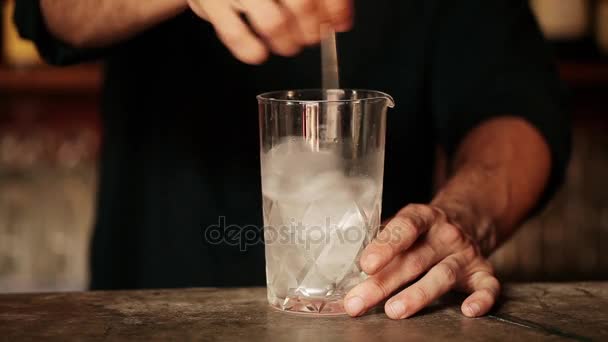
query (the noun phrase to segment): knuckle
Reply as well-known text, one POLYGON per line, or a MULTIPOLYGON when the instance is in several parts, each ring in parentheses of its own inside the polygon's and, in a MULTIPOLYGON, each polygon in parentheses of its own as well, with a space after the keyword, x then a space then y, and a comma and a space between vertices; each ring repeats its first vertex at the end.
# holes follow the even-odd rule
POLYGON ((435 217, 435 209, 427 205, 417 205, 416 210, 419 214, 420 215, 424 217, 435 217))
POLYGON ((454 267, 451 266, 447 264, 440 264, 436 267, 438 267, 437 271, 439 272, 440 276, 442 279, 442 281, 450 285, 450 286, 456 283, 457 279, 457 275, 454 267))
POLYGON ((422 225, 426 222, 432 220, 430 219, 435 219, 434 210, 430 206, 421 204, 410 204, 400 211, 399 214, 410 218, 414 223, 418 225, 422 225))
POLYGON ((411 289, 411 298, 416 302, 423 305, 429 302, 430 298, 429 295, 426 290, 419 286, 413 286, 409 289, 411 289))
POLYGON ((468 245, 462 252, 462 256, 466 262, 470 262, 475 259, 478 255, 479 254, 477 249, 472 245, 468 245))
POLYGON ((277 16, 279 17, 270 18, 259 23, 262 32, 266 35, 270 36, 274 36, 283 32, 287 23, 287 19, 283 16, 277 16))
POLYGON ((387 298, 390 294, 388 290, 383 282, 377 278, 369 278, 370 280, 370 284, 374 289, 375 287, 376 292, 381 294, 382 298, 387 298))
POLYGON ((423 273, 423 272, 427 270, 427 263, 425 259, 422 255, 416 254, 410 257, 408 261, 407 266, 408 271, 415 275, 419 275, 423 273))
POLYGON ((393 227, 394 230, 398 230, 403 229, 407 224, 408 226, 408 220, 407 216, 402 214, 398 214, 398 215, 394 217, 391 221, 389 225, 393 227))
POLYGON ((416 234, 417 236, 420 231, 420 226, 422 226, 421 222, 418 222, 421 220, 417 220, 418 216, 414 215, 410 214, 400 214, 395 217, 398 221, 396 222, 400 224, 398 225, 401 229, 405 231, 409 230, 416 234))
POLYGON ((436 207, 433 206, 429 207, 432 216, 438 221, 444 222, 448 221, 447 219, 447 215, 445 211, 437 207, 436 207))
POLYGON ((500 282, 496 278, 492 276, 489 280, 488 283, 489 287, 487 288, 489 292, 493 294, 494 296, 498 296, 501 290, 501 286, 500 282))
POLYGON ((493 301, 497 295, 494 291, 488 288, 487 288, 480 290, 480 297, 481 297, 485 300, 489 301, 493 301))
POLYGON ((414 236, 419 236, 420 228, 415 223, 412 219, 403 215, 398 215, 392 220, 391 224, 394 228, 390 231, 395 234, 394 238, 400 240, 407 237, 414 236))
POLYGON ((461 230, 457 227, 451 224, 445 224, 439 232, 439 238, 442 244, 446 246, 452 246, 460 244, 464 240, 464 236, 461 230))
POLYGON ((417 237, 421 232, 421 225, 411 218, 407 218, 403 220, 403 227, 404 233, 408 236, 412 236, 417 237))
POLYGON ((402 212, 406 214, 412 213, 412 212, 416 213, 421 211, 424 207, 424 205, 415 203, 410 203, 412 204, 409 204, 400 211, 400 213, 402 212))
POLYGON ((420 204, 412 204, 408 207, 410 207, 412 211, 417 213, 420 215, 427 215, 432 214, 433 211, 432 210, 428 205, 420 204))

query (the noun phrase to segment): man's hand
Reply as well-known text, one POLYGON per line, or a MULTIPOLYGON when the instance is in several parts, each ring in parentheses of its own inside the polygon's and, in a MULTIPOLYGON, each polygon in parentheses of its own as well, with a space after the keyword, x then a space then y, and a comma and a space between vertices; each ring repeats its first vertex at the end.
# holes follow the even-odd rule
POLYGON ((472 294, 463 302, 461 310, 467 317, 475 317, 487 313, 496 301, 500 287, 490 264, 483 256, 480 248, 469 233, 464 228, 453 222, 446 211, 434 205, 409 205, 398 213, 372 243, 365 250, 361 259, 361 267, 370 277, 363 283, 352 290, 345 299, 345 307, 350 316, 358 316, 388 297, 397 290, 413 281, 424 274, 421 278, 391 298, 385 305, 385 312, 390 318, 397 319, 407 318, 427 306, 453 288, 472 294))
POLYGON ((360 315, 404 286, 409 286, 386 302, 385 310, 389 317, 399 319, 411 316, 451 289, 467 292, 471 295, 463 302, 461 310, 466 316, 475 317, 486 314, 496 301, 500 287, 490 263, 484 258, 510 236, 539 198, 548 181, 551 168, 551 154, 548 146, 538 131, 526 121, 518 117, 503 116, 485 121, 473 129, 461 143, 452 163, 452 175, 436 196, 430 205, 410 205, 400 211, 363 253, 361 260, 362 269, 371 276, 364 282, 350 291, 345 300, 345 309, 352 316, 360 315))
POLYGON ((292 56, 296 54, 305 46, 318 43, 321 38, 320 27, 321 23, 329 23, 336 30, 342 32, 351 29, 353 19, 352 0, 201 0, 188 0, 191 9, 202 18, 210 22, 214 27, 220 40, 227 46, 236 58, 248 64, 259 64, 267 59, 269 52, 284 56, 292 56), (250 23, 255 34, 241 18, 240 14, 245 15, 250 23))

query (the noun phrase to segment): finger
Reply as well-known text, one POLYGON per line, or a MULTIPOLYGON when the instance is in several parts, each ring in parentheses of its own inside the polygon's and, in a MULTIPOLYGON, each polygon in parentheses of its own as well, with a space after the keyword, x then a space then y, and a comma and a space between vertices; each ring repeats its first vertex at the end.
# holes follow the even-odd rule
POLYGON ((350 291, 345 298, 345 308, 348 314, 354 317, 362 314, 382 301, 387 298, 395 291, 405 284, 413 280, 437 263, 435 251, 427 243, 416 246, 411 250, 399 255, 378 273, 370 277, 350 291))
POLYGON ((462 269, 456 256, 452 255, 433 267, 424 277, 395 296, 388 301, 385 306, 385 311, 388 316, 393 319, 402 319, 411 316, 430 304, 451 289, 456 284, 458 276, 462 269))
POLYGON ((464 315, 468 317, 478 317, 487 314, 495 303, 500 293, 500 282, 490 273, 483 270, 472 275, 469 282, 473 285, 473 293, 462 303, 461 310, 464 315))
POLYGON ((199 17, 204 20, 209 21, 209 17, 205 10, 203 8, 199 0, 187 0, 188 4, 191 10, 199 17))
POLYGON ((242 0, 240 1, 251 24, 258 34, 267 41, 274 53, 284 56, 292 56, 299 52, 301 47, 294 34, 289 22, 290 18, 289 13, 284 10, 280 5, 273 0, 242 0))
POLYGON ((249 29, 234 10, 222 2, 212 2, 206 2, 205 8, 201 9, 208 17, 209 22, 213 25, 219 38, 237 59, 249 64, 259 64, 266 60, 268 56, 268 51, 264 45, 249 29))
POLYGON ((423 234, 430 229, 434 222, 433 211, 428 207, 420 205, 410 205, 399 212, 367 247, 364 251, 361 257, 361 266, 364 272, 371 275, 375 274, 391 261, 395 256, 412 246, 421 234, 423 234))
POLYGON ((352 0, 320 0, 327 19, 332 25, 336 31, 340 32, 344 32, 348 31, 352 28, 353 24, 353 7, 352 0))
POLYGON ((283 0, 285 8, 291 13, 292 17, 296 19, 298 28, 301 33, 300 39, 303 44, 310 45, 318 43, 320 40, 320 18, 315 0, 283 0))

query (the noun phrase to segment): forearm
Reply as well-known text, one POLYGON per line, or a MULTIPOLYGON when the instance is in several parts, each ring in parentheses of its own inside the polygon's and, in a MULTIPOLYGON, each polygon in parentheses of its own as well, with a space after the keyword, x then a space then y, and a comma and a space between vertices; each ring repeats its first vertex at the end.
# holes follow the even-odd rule
POLYGON ((54 0, 41 0, 41 7, 45 21, 51 33, 57 38, 76 47, 83 48, 101 48, 127 39, 146 29, 170 18, 178 14, 187 8, 187 0, 64 0, 60 1, 54 0))
POLYGON ((434 199, 433 204, 445 210, 461 225, 466 227, 481 246, 485 254, 489 254, 502 242, 511 235, 514 230, 534 206, 542 194, 548 181, 551 167, 551 160, 549 147, 538 131, 523 119, 514 117, 500 117, 484 123, 474 129, 462 142, 452 162, 451 177, 434 199))

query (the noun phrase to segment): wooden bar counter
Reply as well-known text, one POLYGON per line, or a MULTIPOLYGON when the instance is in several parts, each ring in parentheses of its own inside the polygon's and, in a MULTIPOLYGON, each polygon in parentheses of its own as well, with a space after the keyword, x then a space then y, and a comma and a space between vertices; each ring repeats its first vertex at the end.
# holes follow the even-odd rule
POLYGON ((501 301, 490 315, 476 319, 468 319, 461 315, 457 295, 449 295, 434 306, 407 320, 392 321, 379 309, 357 319, 345 317, 312 317, 285 313, 274 310, 267 305, 265 288, 217 289, 194 289, 32 294, 0 294, 0 341, 45 340, 105 340, 182 341, 191 340, 214 341, 411 341, 441 341, 445 340, 480 341, 502 340, 507 341, 608 341, 608 283, 594 283, 532 284, 506 284, 501 301))

